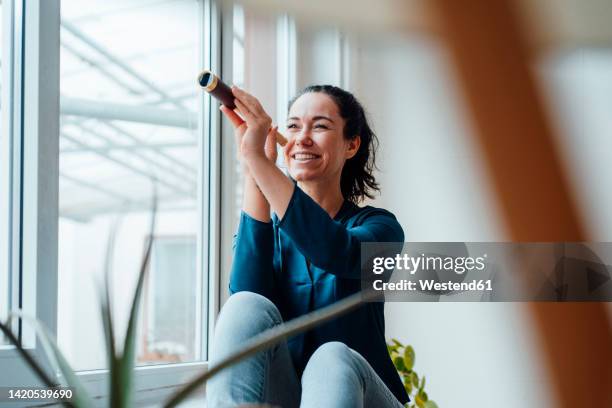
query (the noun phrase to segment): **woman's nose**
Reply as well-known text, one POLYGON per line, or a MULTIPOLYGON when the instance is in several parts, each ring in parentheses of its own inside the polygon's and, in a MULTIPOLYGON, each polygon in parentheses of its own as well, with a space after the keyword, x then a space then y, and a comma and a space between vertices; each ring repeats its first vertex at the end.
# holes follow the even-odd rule
POLYGON ((296 145, 300 145, 311 146, 312 144, 313 143, 308 130, 303 130, 297 134, 295 139, 295 143, 296 145))

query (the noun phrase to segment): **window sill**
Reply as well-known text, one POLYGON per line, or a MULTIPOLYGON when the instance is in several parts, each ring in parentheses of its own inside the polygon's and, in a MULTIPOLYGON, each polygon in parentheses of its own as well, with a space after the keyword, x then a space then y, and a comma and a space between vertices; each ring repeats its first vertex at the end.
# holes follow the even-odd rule
MULTIPOLYGON (((134 405, 140 407, 148 407, 157 406, 188 381, 208 368, 207 362, 196 362, 194 363, 187 363, 136 367, 134 375, 134 382, 135 392, 134 405)), ((95 407, 108 407, 108 370, 96 370, 94 371, 84 371, 77 373, 79 377, 83 382, 85 387, 95 401, 95 407)), ((195 401, 200 405, 204 394, 203 390, 199 390, 182 406, 189 407, 194 406, 195 401)))

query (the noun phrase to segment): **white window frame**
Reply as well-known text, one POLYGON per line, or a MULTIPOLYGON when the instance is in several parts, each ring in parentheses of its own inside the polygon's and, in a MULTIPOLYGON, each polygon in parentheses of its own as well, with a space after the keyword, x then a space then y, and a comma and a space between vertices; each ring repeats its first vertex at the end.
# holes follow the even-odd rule
MULTIPOLYGON (((3 0, 3 43, 12 45, 3 49, 3 84, 15 84, 15 89, 3 86, 4 100, 9 100, 7 94, 14 98, 13 109, 3 109, 2 133, 9 136, 0 139, 2 197, 13 197, 12 201, 0 199, 0 246, 0 267, 21 278, 21 294, 24 304, 14 303, 12 308, 22 308, 42 321, 55 337, 57 332, 59 148, 59 126, 60 0, 3 0), (25 21, 24 57, 26 61, 23 80, 19 75, 22 71, 21 59, 4 55, 20 51, 19 21, 25 21), (20 157, 24 157, 23 182, 18 178, 21 173, 20 157), (10 17, 24 10, 24 20, 10 17), (13 194, 22 187, 25 199, 21 201, 21 194, 13 194), (26 237, 21 248, 17 246, 22 236, 26 237), (23 104, 21 104, 21 84, 23 84, 23 104), (23 213, 15 214, 23 203, 23 213), (4 256, 21 252, 23 256, 4 256), (3 231, 14 231, 11 237, 3 231), (20 140, 25 140, 23 153, 20 140)), ((135 370, 135 402, 139 405, 160 401, 189 379, 207 368, 208 347, 214 321, 219 311, 219 239, 221 227, 220 184, 220 160, 210 160, 220 157, 220 113, 214 109, 209 97, 201 92, 198 117, 201 131, 199 149, 201 182, 198 187, 199 232, 198 236, 199 296, 196 331, 201 348, 200 353, 203 361, 197 362, 139 367, 135 370)), ((220 12, 214 0, 200 0, 201 66, 220 71, 220 12)), ((12 347, 2 347, 0 351, 0 384, 22 386, 38 383, 12 347)), ((99 407, 108 403, 108 370, 78 372, 99 407)), ((24 343, 41 362, 45 359, 31 331, 24 326, 21 331, 24 343)), ((193 73, 195 87, 197 73, 193 73)))
MULTIPOLYGON (((43 152, 52 151, 59 124, 59 97, 55 104, 46 96, 52 88, 58 84, 59 68, 51 51, 54 44, 59 48, 59 39, 50 34, 50 25, 45 23, 39 18, 54 6, 54 1, 28 1, 25 9, 25 0, 9 0, 3 3, 4 24, 3 43, 4 61, 3 72, 4 80, 3 95, 5 101, 13 101, 3 108, 2 169, 2 196, 1 231, 5 231, 1 240, 2 268, 10 275, 11 309, 20 309, 44 323, 52 334, 56 332, 57 263, 57 241, 56 237, 57 209, 57 157, 43 152), (37 62, 41 60, 49 60, 42 70, 37 62), (47 221, 39 223, 39 218, 47 221)), ((3 369, 2 383, 7 386, 40 383, 32 376, 30 368, 25 366, 14 347, 8 346, 0 349, 0 359, 3 369)), ((30 326, 17 322, 12 329, 21 339, 23 345, 48 369, 48 364, 30 326)))

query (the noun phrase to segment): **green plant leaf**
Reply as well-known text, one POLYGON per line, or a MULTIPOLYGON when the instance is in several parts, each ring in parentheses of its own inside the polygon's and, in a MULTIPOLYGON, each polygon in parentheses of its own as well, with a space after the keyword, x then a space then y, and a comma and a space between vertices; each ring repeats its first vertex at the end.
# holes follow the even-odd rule
POLYGON ((402 357, 398 356, 393 359, 393 363, 394 363, 396 369, 401 372, 406 371, 406 369, 404 365, 404 361, 402 357))
POLYGON ((416 405, 420 408, 424 408, 425 406, 425 401, 423 401, 420 394, 418 392, 417 395, 415 397, 415 401, 416 405))
POLYGON ((144 281, 149 264, 153 242, 155 228, 157 201, 157 195, 155 191, 154 196, 148 239, 145 252, 140 267, 137 284, 133 295, 131 307, 122 355, 118 358, 117 365, 117 371, 110 375, 117 376, 119 387, 112 389, 113 393, 117 393, 117 405, 113 404, 113 408, 127 408, 131 407, 131 402, 133 383, 133 372, 135 357, 135 346, 136 342, 138 314, 144 281))
POLYGON ((404 348, 403 344, 396 339, 394 338, 391 339, 391 340, 396 346, 404 348))
POLYGON ((412 381, 411 380, 410 376, 408 376, 404 378, 404 386, 408 394, 411 394, 413 389, 412 381))
POLYGON ((415 360, 415 354, 414 350, 412 346, 408 345, 404 350, 403 358, 404 362, 404 366, 405 366, 407 370, 412 370, 414 366, 415 360))
MULTIPOLYGON (((23 348, 20 342, 12 332, 9 326, 9 323, 5 324, 0 321, 0 329, 4 334, 6 338, 15 347, 17 351, 35 373, 39 379, 43 382, 43 384, 50 388, 54 387, 56 384, 47 374, 44 369, 34 358, 28 351, 23 348)), ((64 405, 68 405, 65 402, 64 405)))
POLYGON ((420 388, 421 390, 424 389, 425 385, 425 377, 424 375, 421 379, 421 382, 419 386, 419 390, 420 388))
POLYGON ((438 408, 438 406, 434 401, 430 400, 429 400, 425 402, 424 407, 425 408, 438 408))
POLYGON ((419 378, 417 373, 413 371, 411 374, 412 382, 412 383, 414 387, 418 387, 419 383, 419 378))
POLYGON ((20 311, 14 311, 9 314, 9 318, 17 317, 29 323, 35 330, 38 338, 49 359, 57 368, 61 373, 66 384, 73 389, 73 399, 68 403, 77 408, 88 408, 93 406, 93 401, 77 376, 60 350, 47 328, 38 320, 24 314, 20 311))
POLYGON ((107 244, 104 265, 104 278, 100 295, 100 302, 101 314, 105 339, 108 366, 110 375, 109 382, 109 395, 111 406, 119 404, 121 391, 115 391, 121 389, 121 378, 117 374, 119 370, 118 365, 118 359, 116 350, 112 311, 112 303, 110 294, 112 265, 114 257, 114 245, 118 229, 121 219, 117 219, 112 225, 107 244))
POLYGON ((396 353, 398 352, 398 348, 400 348, 396 345, 393 345, 387 344, 387 349, 389 353, 389 354, 396 353))
POLYGON ((417 395, 419 395, 421 400, 425 402, 428 401, 428 396, 426 392, 422 389, 420 389, 417 395))

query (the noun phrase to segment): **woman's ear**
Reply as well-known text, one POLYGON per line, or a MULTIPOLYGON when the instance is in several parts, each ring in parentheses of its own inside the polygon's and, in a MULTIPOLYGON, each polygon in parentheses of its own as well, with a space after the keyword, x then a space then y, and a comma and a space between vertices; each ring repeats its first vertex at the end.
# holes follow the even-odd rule
POLYGON ((359 135, 358 135, 352 139, 349 139, 347 144, 347 148, 345 152, 345 159, 349 159, 355 156, 359 149, 361 143, 361 139, 359 135))

